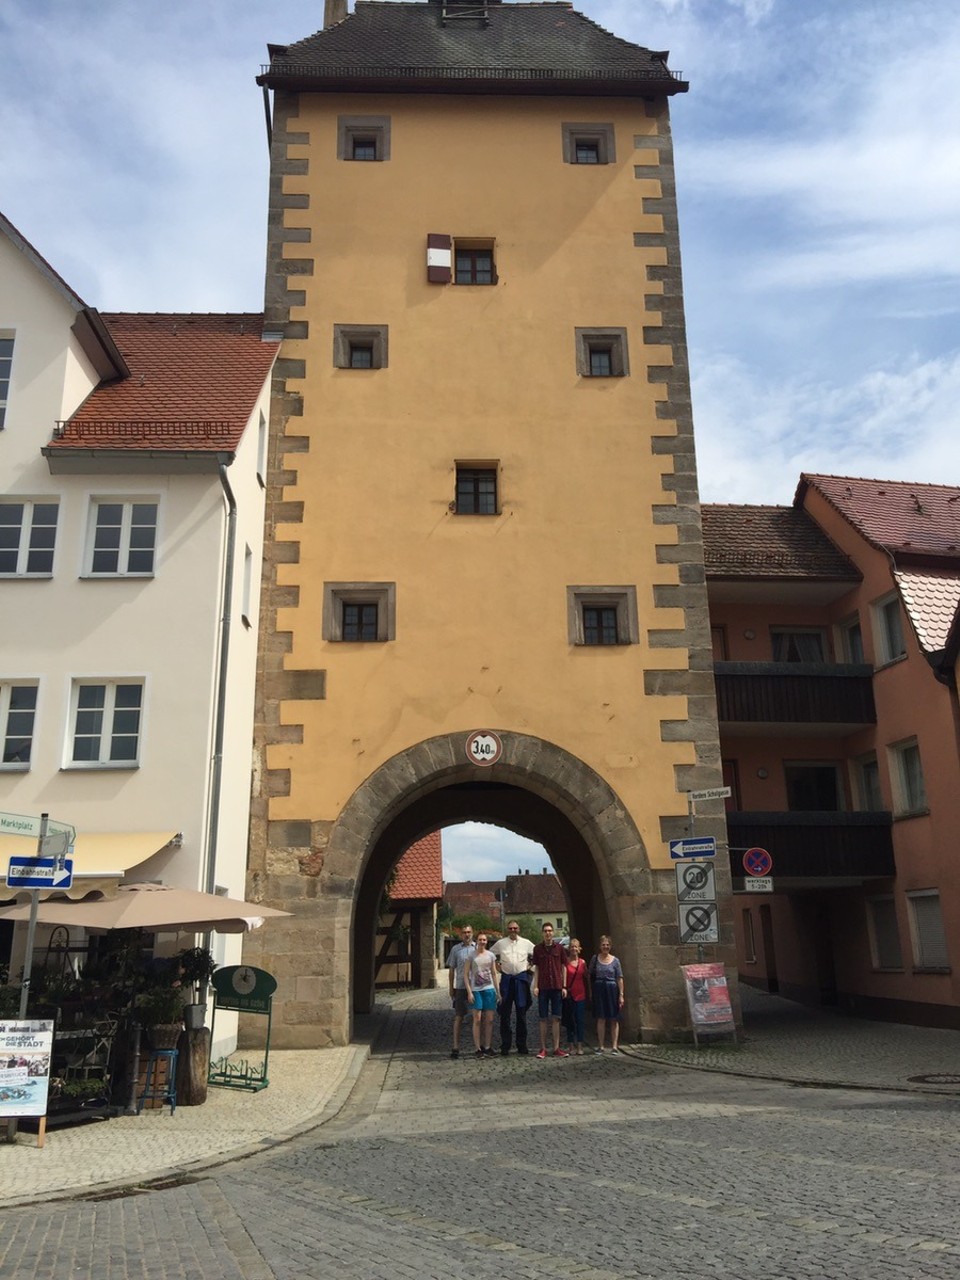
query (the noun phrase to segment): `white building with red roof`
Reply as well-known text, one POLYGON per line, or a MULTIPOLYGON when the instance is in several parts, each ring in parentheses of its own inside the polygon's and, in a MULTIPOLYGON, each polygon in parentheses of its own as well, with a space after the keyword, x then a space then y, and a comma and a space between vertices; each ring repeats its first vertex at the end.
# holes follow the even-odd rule
MULTIPOLYGON (((279 344, 264 339, 261 315, 101 314, 85 304, 8 221, 0 217, 0 715, 0 811, 29 815, 45 813, 76 828, 74 897, 105 888, 123 875, 244 897, 270 376, 279 344)), ((33 852, 29 840, 0 832, 0 869, 11 854, 33 852)), ((11 941, 0 936, 0 961, 11 941)))

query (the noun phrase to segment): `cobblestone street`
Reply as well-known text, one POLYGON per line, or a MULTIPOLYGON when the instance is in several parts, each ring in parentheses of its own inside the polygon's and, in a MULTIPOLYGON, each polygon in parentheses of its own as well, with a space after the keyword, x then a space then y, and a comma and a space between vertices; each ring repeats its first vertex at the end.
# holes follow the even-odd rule
POLYGON ((960 1099, 915 1094, 811 1088, 688 1071, 623 1055, 538 1062, 535 1058, 448 1058, 449 1017, 442 996, 428 992, 400 998, 346 1107, 337 1118, 305 1136, 180 1184, 107 1198, 7 1210, 0 1215, 0 1276, 18 1280, 294 1280, 399 1277, 605 1277, 902 1280, 960 1275, 960 1129, 960 1099))

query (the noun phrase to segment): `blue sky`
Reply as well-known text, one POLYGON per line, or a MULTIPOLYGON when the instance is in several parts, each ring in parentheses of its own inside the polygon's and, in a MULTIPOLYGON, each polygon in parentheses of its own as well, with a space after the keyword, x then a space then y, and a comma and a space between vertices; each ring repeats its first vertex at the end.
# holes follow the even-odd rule
MULTIPOLYGON (((950 0, 580 0, 579 10, 626 40, 671 52, 671 62, 692 84, 672 105, 692 379, 703 499, 715 502, 790 502, 800 470, 911 480, 957 481, 960 470, 960 300, 960 5, 950 0)), ((0 15, 0 208, 87 302, 104 310, 260 310, 268 183, 262 96, 254 81, 268 44, 299 39, 322 26, 323 0, 167 0, 162 4, 103 0, 6 0, 0 15)), ((499 858, 487 831, 455 871, 478 879, 541 863, 541 853, 514 844, 499 858)))

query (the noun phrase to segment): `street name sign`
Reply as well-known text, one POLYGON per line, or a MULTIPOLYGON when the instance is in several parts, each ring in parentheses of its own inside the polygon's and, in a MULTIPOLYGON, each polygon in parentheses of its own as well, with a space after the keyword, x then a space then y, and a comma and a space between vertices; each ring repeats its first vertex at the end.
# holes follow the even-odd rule
POLYGON ((677 895, 679 903, 692 902, 716 902, 715 873, 714 864, 706 862, 678 862, 676 866, 677 895))
POLYGON ((8 887, 38 889, 48 888, 69 889, 73 881, 73 860, 68 858, 42 858, 10 857, 6 877, 8 887))
POLYGON ((696 859, 712 857, 716 857, 716 839, 712 837, 688 837, 669 841, 670 859, 696 859))
POLYGON ((719 928, 718 907, 715 902, 704 902, 693 904, 679 904, 678 915, 681 944, 719 943, 719 928))
MULTIPOLYGON (((42 818, 33 816, 8 813, 0 813, 0 834, 10 834, 36 838, 40 838, 42 827, 42 818)), ((76 837, 76 828, 70 824, 47 818, 47 834, 64 833, 68 836, 67 845, 73 844, 76 837)))
POLYGON ((717 799, 725 799, 731 797, 732 791, 730 786, 693 791, 688 793, 690 801, 703 801, 717 799))
POLYGON ((747 878, 744 882, 744 889, 746 892, 759 893, 770 893, 774 892, 774 882, 772 876, 747 878))

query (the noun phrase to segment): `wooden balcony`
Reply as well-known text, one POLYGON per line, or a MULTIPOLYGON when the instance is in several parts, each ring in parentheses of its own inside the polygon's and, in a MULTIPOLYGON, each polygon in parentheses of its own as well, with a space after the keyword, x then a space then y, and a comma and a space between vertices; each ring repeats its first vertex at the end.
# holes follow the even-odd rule
POLYGON ((719 720, 722 732, 733 734, 788 734, 820 732, 832 735, 845 734, 876 723, 872 683, 873 669, 870 665, 773 662, 716 662, 714 666, 719 720))
POLYGON ((727 812, 727 823, 732 875, 736 881, 744 878, 742 855, 747 848, 765 848, 773 858, 772 876, 776 887, 790 887, 785 881, 804 882, 793 887, 836 884, 841 881, 853 884, 869 879, 894 876, 895 868, 892 834, 892 815, 886 811, 854 812, 781 812, 727 812))

